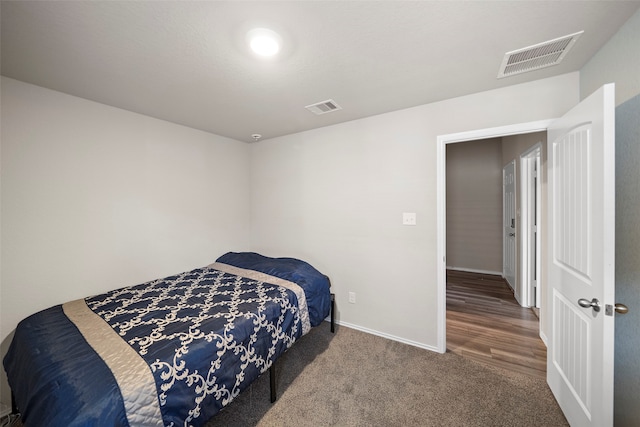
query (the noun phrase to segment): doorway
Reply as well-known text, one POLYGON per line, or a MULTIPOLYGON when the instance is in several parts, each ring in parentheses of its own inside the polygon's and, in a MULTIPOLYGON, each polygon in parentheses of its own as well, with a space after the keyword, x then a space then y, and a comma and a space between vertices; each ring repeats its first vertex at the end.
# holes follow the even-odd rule
POLYGON ((542 219, 541 174, 542 144, 538 143, 520 156, 521 176, 521 198, 522 202, 521 228, 520 233, 522 237, 521 249, 522 253, 522 273, 523 305, 539 310, 541 302, 541 293, 538 288, 539 279, 541 275, 541 233, 540 226, 542 219))
MULTIPOLYGON (((438 307, 438 351, 442 353, 446 352, 446 279, 447 275, 446 238, 446 224, 446 145, 456 143, 484 139, 539 132, 545 132, 551 121, 539 121, 500 127, 439 136, 437 144, 437 249, 439 264, 437 270, 438 307)), ((540 326, 541 338, 545 341, 543 324, 545 313, 543 307, 540 314, 540 326)))
MULTIPOLYGON (((529 181, 522 178, 521 158, 541 145, 546 139, 546 132, 541 132, 461 142, 446 145, 446 184, 447 305, 446 310, 447 332, 447 350, 480 363, 542 378, 546 377, 546 347, 540 338, 538 318, 525 299, 526 292, 521 274, 525 271, 521 264, 524 260, 521 245, 528 242, 522 236, 522 218, 529 209, 529 200, 537 201, 535 192, 530 198, 522 197, 520 186, 529 181)), ((534 162, 531 169, 537 169, 534 162)))

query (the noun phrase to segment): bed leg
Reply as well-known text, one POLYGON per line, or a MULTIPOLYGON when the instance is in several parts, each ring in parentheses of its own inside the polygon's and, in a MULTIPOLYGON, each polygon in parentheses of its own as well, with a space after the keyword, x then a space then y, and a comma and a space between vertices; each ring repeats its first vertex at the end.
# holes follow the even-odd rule
POLYGON ((331 314, 331 332, 334 333, 335 333, 335 294, 333 293, 331 293, 331 308, 330 306, 331 314))
POLYGON ((15 415, 19 413, 18 410, 15 400, 14 394, 12 390, 11 393, 11 414, 13 414, 15 415))
POLYGON ((276 380, 275 365, 275 361, 269 369, 270 377, 270 396, 271 404, 275 402, 277 398, 276 380))

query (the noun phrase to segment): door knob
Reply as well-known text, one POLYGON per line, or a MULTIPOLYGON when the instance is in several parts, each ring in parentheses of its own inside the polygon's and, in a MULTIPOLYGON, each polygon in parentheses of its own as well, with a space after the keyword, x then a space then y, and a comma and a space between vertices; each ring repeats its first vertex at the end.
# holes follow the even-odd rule
POLYGON ((592 308, 595 312, 599 312, 600 310, 600 306, 598 298, 594 298, 590 301, 587 299, 582 298, 578 300, 578 303, 581 307, 586 308, 592 308))
POLYGON ((614 311, 619 314, 626 314, 629 310, 627 306, 623 304, 618 303, 614 305, 609 304, 605 305, 605 314, 608 316, 613 316, 614 311))
POLYGON ((627 306, 623 304, 617 303, 616 303, 614 309, 616 313, 620 314, 624 314, 628 313, 629 310, 627 306))

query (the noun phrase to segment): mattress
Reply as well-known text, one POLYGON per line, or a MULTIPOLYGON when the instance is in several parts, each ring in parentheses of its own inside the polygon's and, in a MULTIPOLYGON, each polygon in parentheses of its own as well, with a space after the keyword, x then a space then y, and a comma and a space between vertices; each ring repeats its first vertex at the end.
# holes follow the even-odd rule
POLYGON ((329 279, 306 262, 292 258, 271 258, 247 252, 225 254, 210 265, 134 286, 126 287, 49 308, 26 318, 18 326, 3 364, 25 426, 135 426, 140 425, 199 426, 204 424, 243 391, 303 335, 326 318, 330 309, 329 279))

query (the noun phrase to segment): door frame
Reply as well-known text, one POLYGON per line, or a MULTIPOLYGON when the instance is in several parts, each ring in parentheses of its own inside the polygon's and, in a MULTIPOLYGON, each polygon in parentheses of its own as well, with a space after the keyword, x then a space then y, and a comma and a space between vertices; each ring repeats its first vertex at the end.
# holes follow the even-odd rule
POLYGON ((449 134, 439 135, 437 141, 437 259, 437 352, 446 353, 446 145, 461 142, 529 133, 545 131, 554 119, 514 124, 505 126, 481 129, 449 134))
POLYGON ((521 186, 521 227, 520 231, 521 239, 521 266, 522 302, 523 306, 540 308, 541 292, 535 292, 536 286, 540 284, 541 278, 541 234, 543 226, 541 222, 542 218, 541 211, 542 202, 541 197, 541 168, 542 142, 538 142, 520 156, 521 186), (534 236, 533 229, 534 224, 537 228, 534 236))

